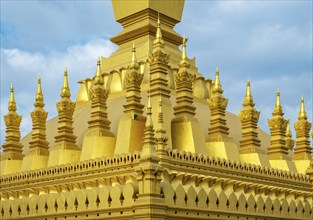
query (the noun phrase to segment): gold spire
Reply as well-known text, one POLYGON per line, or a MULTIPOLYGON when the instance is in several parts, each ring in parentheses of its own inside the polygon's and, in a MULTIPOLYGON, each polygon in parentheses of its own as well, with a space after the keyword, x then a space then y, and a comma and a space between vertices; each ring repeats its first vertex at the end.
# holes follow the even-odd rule
POLYGON ((61 91, 61 98, 70 98, 71 95, 70 92, 68 80, 68 75, 67 68, 65 68, 64 71, 64 76, 63 87, 61 91))
POLYGON ((182 46, 182 58, 180 62, 180 65, 186 65, 184 66, 188 65, 189 67, 188 56, 187 58, 186 44, 188 40, 188 39, 184 37, 183 39, 182 46))
POLYGON ((5 142, 2 146, 3 148, 3 152, 1 156, 2 161, 3 160, 7 159, 9 160, 22 159, 23 155, 22 154, 22 145, 20 142, 20 124, 22 120, 22 116, 18 115, 16 111, 17 110, 14 95, 14 89, 13 84, 11 84, 10 91, 10 98, 8 104, 8 109, 9 111, 7 115, 4 115, 4 120, 6 127, 6 131, 5 142))
POLYGON ((136 50, 135 43, 133 43, 132 51, 132 55, 131 62, 129 67, 132 68, 138 69, 139 67, 139 63, 138 65, 136 54, 136 50))
POLYGON ((300 111, 298 116, 298 120, 294 125, 294 126, 296 133, 296 147, 294 151, 293 161, 294 160, 311 160, 312 156, 311 155, 310 138, 309 138, 312 125, 310 122, 308 122, 304 104, 304 99, 302 96, 300 107, 300 111))
POLYGON ((283 116, 284 114, 282 110, 282 108, 280 98, 280 93, 279 89, 277 89, 276 96, 276 101, 274 109, 274 112, 272 113, 273 117, 274 115, 278 115, 283 116))
POLYGON ((97 62, 97 68, 96 75, 94 80, 94 84, 99 85, 97 84, 103 85, 104 82, 101 76, 101 64, 100 57, 98 57, 97 62))
POLYGON ((76 102, 72 102, 70 98, 70 90, 68 82, 68 77, 67 70, 65 67, 64 74, 64 78, 63 87, 61 93, 61 100, 55 104, 58 112, 58 130, 57 128, 58 133, 55 137, 55 143, 50 149, 50 155, 48 165, 55 165, 62 164, 67 162, 71 162, 72 158, 71 159, 63 157, 62 155, 63 150, 74 150, 71 154, 77 154, 78 148, 76 144, 76 137, 73 131, 74 130, 73 125, 73 114, 75 110, 76 102), (59 157, 61 159, 55 159, 59 157))
POLYGON ((164 46, 164 41, 162 36, 161 27, 159 15, 158 13, 157 27, 155 39, 153 42, 154 47, 157 46, 163 48, 164 46))
POLYGON ((44 105, 44 100, 42 92, 41 81, 40 74, 38 77, 37 88, 36 97, 36 101, 34 105, 36 107, 44 107, 45 103, 44 105))
POLYGON ((162 39, 162 35, 161 30, 160 20, 159 13, 158 14, 157 24, 156 39, 162 39))
POLYGON ((254 105, 252 94, 251 96, 251 91, 250 80, 247 80, 246 90, 246 94, 244 100, 243 106, 249 106, 254 107, 255 103, 254 105))
POLYGON ((8 105, 8 110, 11 111, 16 111, 16 104, 14 96, 14 89, 13 84, 11 84, 10 91, 10 99, 8 105))
POLYGON ((299 121, 301 119, 305 119, 306 120, 307 119, 307 115, 305 109, 304 102, 304 98, 302 95, 300 106, 300 111, 298 117, 299 121))
POLYGON ((246 97, 251 97, 251 91, 250 84, 250 80, 247 80, 246 94, 246 97))
POLYGON ((287 120, 283 117, 284 113, 283 114, 280 98, 280 93, 279 89, 277 89, 276 96, 276 102, 274 108, 271 119, 268 119, 268 123, 271 134, 271 141, 270 146, 268 149, 268 155, 269 159, 273 160, 277 159, 281 160, 282 159, 288 159, 287 154, 288 156, 288 148, 286 145, 286 138, 285 138, 288 120, 287 120))
POLYGON ((286 143, 287 148, 290 150, 292 150, 294 146, 295 142, 292 138, 292 133, 291 133, 289 120, 288 119, 287 125, 285 137, 286 143))
POLYGON ((217 66, 216 71, 215 82, 213 90, 213 92, 217 92, 221 93, 223 92, 222 87, 220 82, 219 71, 218 67, 217 66))
POLYGON ((211 117, 209 131, 209 136, 221 136, 225 137, 229 135, 228 131, 229 129, 226 124, 225 114, 226 108, 228 104, 228 99, 223 96, 223 92, 219 76, 219 70, 217 66, 216 70, 216 74, 215 81, 212 93, 213 93, 209 100, 208 101, 209 107, 211 111, 211 117))
POLYGON ((280 93, 279 89, 277 89, 276 96, 276 107, 281 107, 280 97, 280 93))
POLYGON ((29 143, 29 149, 27 153, 27 155, 36 155, 34 154, 42 155, 46 155, 46 157, 49 153, 49 148, 48 144, 49 144, 46 140, 46 121, 48 114, 43 108, 45 106, 42 92, 41 83, 41 79, 39 75, 38 77, 38 81, 36 97, 36 101, 34 105, 35 107, 34 111, 31 112, 33 127, 32 131, 31 140, 29 143))
POLYGON ((241 123, 242 133, 242 137, 240 141, 240 148, 239 150, 240 154, 253 153, 257 152, 261 152, 260 146, 261 146, 257 131, 259 116, 260 116, 260 112, 255 109, 254 106, 253 97, 252 99, 251 91, 250 80, 247 80, 246 91, 245 98, 244 96, 243 109, 239 112, 239 116, 241 123))

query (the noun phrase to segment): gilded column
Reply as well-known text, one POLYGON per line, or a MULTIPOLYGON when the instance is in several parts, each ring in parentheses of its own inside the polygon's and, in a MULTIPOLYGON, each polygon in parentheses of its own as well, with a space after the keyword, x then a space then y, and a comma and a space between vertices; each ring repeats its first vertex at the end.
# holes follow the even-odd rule
POLYGON ((140 151, 142 148, 142 141, 144 133, 145 122, 146 118, 142 115, 144 106, 141 102, 141 90, 140 88, 143 76, 139 71, 139 63, 137 62, 135 45, 133 45, 131 62, 127 70, 125 78, 126 86, 126 103, 124 106, 124 116, 120 119, 115 150, 115 154, 129 153, 133 153, 135 151, 140 151))
POLYGON ((253 98, 251 94, 251 89, 250 82, 248 79, 246 89, 246 93, 243 104, 243 109, 239 113, 239 117, 241 122, 242 132, 242 137, 240 141, 240 147, 239 152, 241 161, 254 164, 265 166, 269 166, 269 163, 266 157, 264 150, 261 149, 261 142, 258 137, 258 131, 257 131, 260 112, 254 108, 255 104, 253 98))
POLYGON ((304 104, 304 98, 302 97, 300 105, 300 111, 298 115, 298 120, 294 125, 294 126, 296 133, 296 145, 293 158, 292 158, 296 165, 299 173, 305 173, 306 170, 310 164, 312 160, 312 149, 310 146, 310 139, 309 141, 310 132, 312 124, 308 122, 307 118, 308 119, 304 104))
POLYGON ((88 130, 84 137, 81 155, 80 160, 85 160, 108 156, 112 156, 114 153, 115 142, 116 142, 114 134, 110 130, 110 123, 112 123, 108 120, 107 107, 106 103, 108 96, 108 91, 104 87, 104 81, 101 75, 100 65, 100 58, 98 58, 96 75, 95 76, 89 92, 91 101, 91 117, 88 123, 88 130))
POLYGON ((156 141, 152 118, 151 102, 149 97, 148 101, 147 110, 147 116, 145 126, 144 134, 143 145, 140 158, 140 164, 136 168, 138 184, 139 184, 139 191, 138 198, 135 203, 136 209, 137 215, 145 215, 146 210, 143 206, 149 205, 151 210, 151 214, 145 218, 144 216, 142 219, 159 219, 155 217, 165 214, 164 199, 161 195, 161 175, 164 169, 158 164, 159 160, 156 150, 156 141))
POLYGON ((41 85, 41 80, 39 76, 38 78, 37 91, 36 96, 36 100, 34 105, 35 107, 34 111, 31 112, 31 115, 33 126, 31 137, 31 141, 29 143, 29 147, 28 151, 23 159, 22 166, 22 171, 43 168, 47 166, 48 157, 49 153, 49 148, 48 143, 46 139, 46 122, 48 114, 44 109, 45 103, 44 105, 44 100, 41 85))
POLYGON ((268 149, 268 157, 270 161, 271 167, 285 170, 290 171, 296 171, 294 165, 291 161, 290 157, 288 155, 288 148, 286 144, 286 132, 289 121, 287 120, 283 117, 284 113, 283 113, 281 104, 280 99, 280 93, 281 92, 277 91, 276 96, 276 102, 273 113, 272 114, 273 117, 270 119, 268 119, 268 123, 271 134, 271 143, 269 148, 268 149))
POLYGON ((228 137, 228 131, 229 129, 226 124, 225 113, 226 115, 226 108, 228 103, 228 99, 223 96, 223 90, 220 82, 219 71, 217 67, 216 71, 215 80, 214 86, 212 90, 212 95, 210 99, 208 99, 208 103, 211 113, 210 126, 208 130, 208 138, 206 142, 207 145, 208 155, 215 156, 223 158, 236 160, 239 161, 239 155, 237 147, 232 138, 228 137))
POLYGON ((172 139, 172 146, 173 148, 188 152, 197 153, 207 154, 204 136, 200 125, 196 118, 194 117, 196 108, 193 105, 193 99, 192 86, 196 76, 192 73, 189 70, 190 65, 188 61, 186 49, 186 44, 187 40, 184 37, 182 47, 182 56, 181 60, 179 64, 179 70, 176 75, 175 79, 176 83, 176 106, 173 108, 175 117, 173 119, 171 123, 172 139))
POLYGON ((20 142, 20 125, 22 120, 22 116, 18 115, 16 111, 17 109, 15 100, 14 95, 14 89, 11 83, 10 93, 10 97, 8 105, 8 114, 4 116, 4 121, 6 126, 6 130, 5 143, 2 145, 3 151, 1 155, 1 175, 4 175, 20 171, 21 167, 21 163, 23 158, 22 150, 23 146, 20 142))
POLYGON ((58 113, 58 134, 55 138, 55 144, 51 148, 49 157, 48 166, 58 165, 63 164, 75 162, 79 161, 80 153, 78 146, 76 144, 76 137, 73 131, 73 114, 75 110, 75 103, 70 100, 71 95, 69 86, 68 81, 68 77, 67 68, 64 71, 64 80, 63 85, 60 96, 61 96, 61 99, 56 105, 58 113))
POLYGON ((169 139, 168 143, 170 146, 172 142, 171 139, 171 116, 173 109, 170 100, 170 90, 168 87, 168 78, 167 80, 169 66, 168 65, 170 55, 165 50, 165 44, 162 35, 161 31, 160 20, 158 19, 156 35, 155 39, 153 42, 153 49, 151 54, 149 54, 149 58, 148 60, 150 64, 150 91, 149 89, 150 94, 152 109, 152 119, 155 125, 157 122, 157 114, 159 102, 160 97, 162 100, 162 111, 168 113, 164 117, 164 127, 168 134, 169 139))

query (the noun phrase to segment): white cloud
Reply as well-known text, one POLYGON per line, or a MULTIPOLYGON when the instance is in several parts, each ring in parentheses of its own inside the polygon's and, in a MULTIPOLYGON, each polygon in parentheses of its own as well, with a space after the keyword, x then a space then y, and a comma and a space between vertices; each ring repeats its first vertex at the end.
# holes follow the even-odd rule
MULTIPOLYGON (((55 103, 58 101, 63 79, 63 73, 64 67, 68 67, 70 85, 73 101, 75 99, 78 88, 77 81, 92 76, 96 68, 97 56, 109 56, 113 51, 115 46, 107 40, 97 39, 82 45, 75 45, 71 46, 64 52, 54 51, 47 54, 35 52, 34 53, 17 49, 1 49, 1 55, 2 57, 1 64, 3 76, 1 82, 1 115, 7 114, 7 106, 9 94, 9 86, 12 81, 14 84, 16 101, 18 105, 18 113, 24 116, 21 126, 22 137, 31 130, 31 124, 30 111, 32 111, 36 88, 36 82, 38 73, 42 74, 42 81, 43 93, 46 105, 45 108, 49 113, 49 118, 56 116, 55 103)), ((1 120, 1 142, 4 143, 5 128, 3 120, 1 120)))

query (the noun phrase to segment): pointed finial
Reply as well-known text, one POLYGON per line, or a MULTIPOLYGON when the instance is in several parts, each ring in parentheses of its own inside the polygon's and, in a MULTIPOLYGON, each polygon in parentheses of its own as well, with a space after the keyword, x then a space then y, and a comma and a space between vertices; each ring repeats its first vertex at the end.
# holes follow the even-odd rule
POLYGON ((180 65, 185 65, 183 64, 188 65, 188 63, 189 65, 188 60, 186 49, 186 44, 188 40, 188 39, 184 37, 183 39, 182 46, 182 58, 180 62, 180 65))
POLYGON ((68 72, 66 67, 64 70, 64 76, 63 87, 61 91, 61 97, 64 98, 69 98, 71 94, 70 93, 69 85, 68 80, 68 72))
POLYGON ((277 89, 276 96, 276 107, 281 107, 280 97, 280 93, 279 89, 277 89))
POLYGON ((217 66, 216 71, 215 79, 214 90, 216 92, 223 92, 222 89, 222 87, 220 81, 219 74, 219 70, 217 66))
POLYGON ((282 108, 280 98, 280 93, 279 89, 277 89, 276 96, 276 104, 275 102, 274 112, 272 113, 273 117, 274 115, 283 116, 284 114, 282 110, 282 108))
POLYGON ((251 97, 251 91, 250 84, 250 80, 247 80, 246 93, 246 97, 251 97))
POLYGON ((95 78, 95 84, 103 84, 103 80, 101 76, 101 64, 100 57, 98 57, 97 62, 97 70, 95 78))
POLYGON ((43 101, 44 102, 42 91, 41 84, 41 79, 39 74, 38 76, 37 89, 36 98, 35 107, 43 107, 44 105, 43 101))
POLYGON ((306 120, 307 119, 307 115, 305 109, 304 102, 304 98, 302 95, 300 106, 300 110, 298 118, 300 120, 301 119, 305 119, 306 120))
POLYGON ((157 25, 156 36, 154 42, 154 44, 161 43, 163 46, 164 42, 162 38, 161 28, 160 19, 159 12, 158 14, 157 25))
POLYGON ((244 100, 243 106, 249 106, 254 107, 255 103, 254 105, 252 94, 251 96, 251 87, 250 80, 247 80, 246 90, 246 94, 244 100))
POLYGON ((131 68, 135 68, 138 69, 139 67, 139 63, 137 61, 136 54, 136 50, 135 43, 133 43, 132 51, 132 55, 131 62, 129 67, 131 68))
POLYGON ((16 111, 16 104, 14 96, 14 88, 12 83, 11 82, 10 91, 10 97, 8 105, 8 110, 11 111, 16 111))

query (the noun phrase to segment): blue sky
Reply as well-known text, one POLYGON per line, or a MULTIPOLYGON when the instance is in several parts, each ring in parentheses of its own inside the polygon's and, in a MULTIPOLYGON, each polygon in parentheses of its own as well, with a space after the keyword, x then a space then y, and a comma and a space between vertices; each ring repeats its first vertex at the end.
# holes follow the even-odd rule
MULTIPOLYGON (((312 121, 312 89, 313 85, 312 72, 312 19, 312 1, 206 1, 186 0, 182 21, 174 28, 177 32, 188 37, 188 54, 190 58, 195 57, 200 72, 206 77, 214 77, 215 68, 219 66, 225 97, 229 98, 228 110, 236 114, 241 108, 247 79, 251 79, 252 93, 257 109, 261 111, 260 126, 267 131, 267 118, 271 117, 275 100, 275 92, 278 87, 281 92, 281 99, 286 118, 290 120, 292 124, 296 121, 302 94, 305 99, 309 120, 312 121)), ((108 39, 113 36, 121 30, 121 26, 115 22, 110 1, 5 1, 1 0, 1 115, 6 114, 10 83, 14 83, 19 114, 23 115, 21 130, 23 136, 31 130, 31 119, 29 115, 33 108, 38 73, 42 76, 42 83, 46 106, 50 118, 56 115, 55 104, 58 100, 63 77, 63 68, 68 67, 72 99, 75 99, 76 93, 79 87, 76 81, 91 76, 95 69, 96 59, 99 55, 108 56, 116 48, 108 39)), ((1 143, 4 143, 4 123, 1 119, 1 143)))

